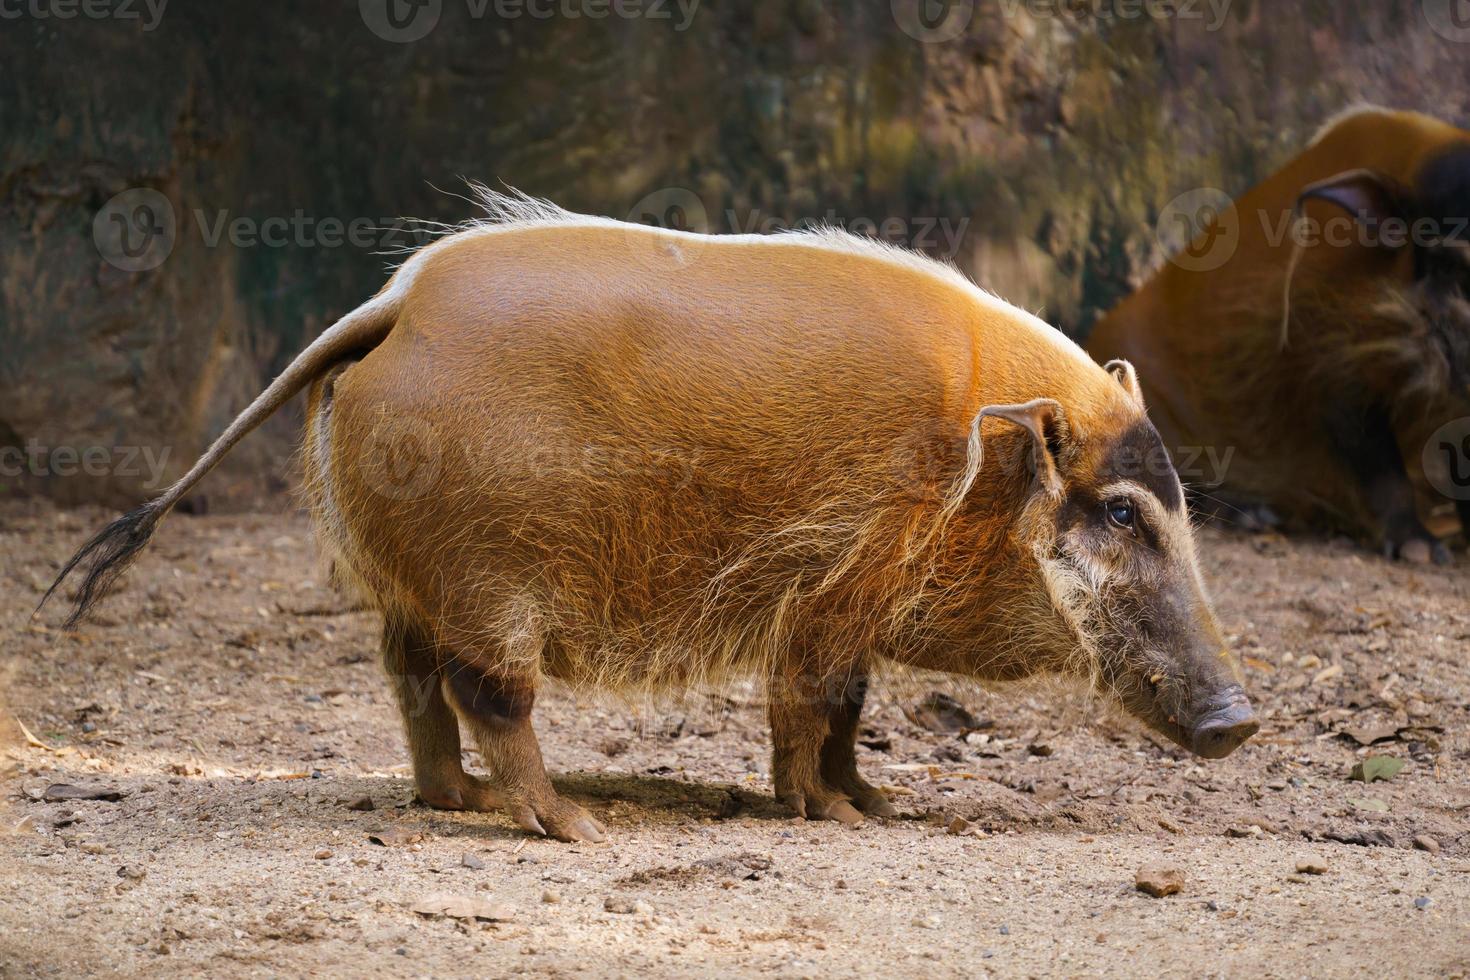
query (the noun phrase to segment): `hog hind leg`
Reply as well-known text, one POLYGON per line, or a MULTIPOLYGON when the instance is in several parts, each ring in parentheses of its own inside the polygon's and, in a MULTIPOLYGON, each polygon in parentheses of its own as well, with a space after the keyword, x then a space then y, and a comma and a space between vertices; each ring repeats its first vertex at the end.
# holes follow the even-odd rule
POLYGON ((561 797, 550 783, 530 717, 535 699, 537 675, 534 668, 503 658, 472 659, 460 657, 446 663, 447 684, 454 707, 467 724, 480 747, 490 784, 502 799, 502 809, 524 830, 569 842, 602 842, 607 829, 581 806, 561 797))
POLYGON ((503 802, 485 783, 463 771, 459 722, 445 697, 444 678, 439 667, 439 656, 424 627, 390 617, 385 625, 382 643, 383 662, 399 707, 410 752, 418 798, 428 806, 450 810, 496 811, 503 802))

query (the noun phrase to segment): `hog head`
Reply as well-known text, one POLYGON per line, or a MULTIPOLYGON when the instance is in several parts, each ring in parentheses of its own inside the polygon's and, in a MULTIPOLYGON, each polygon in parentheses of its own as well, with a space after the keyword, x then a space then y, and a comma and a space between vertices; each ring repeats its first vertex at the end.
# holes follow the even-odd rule
MULTIPOLYGON (((1450 401, 1462 404, 1470 393, 1470 144, 1454 144, 1429 157, 1408 182, 1368 169, 1349 170, 1304 187, 1297 198, 1298 211, 1309 201, 1325 202, 1358 225, 1360 233, 1350 238, 1389 260, 1382 301, 1367 312, 1397 323, 1401 331, 1396 345, 1377 344, 1370 353, 1380 360, 1390 356, 1412 368, 1396 376, 1395 394, 1431 406, 1450 401)), ((1294 283, 1289 270, 1283 316, 1282 343, 1288 342, 1294 283)))
POLYGON ((1032 456, 1025 505, 1012 536, 1021 561, 1031 560, 1041 595, 1036 633, 1073 647, 1053 662, 1053 668, 1085 677, 1098 691, 1154 730, 1204 758, 1223 758, 1252 736, 1259 727, 1203 585, 1183 489, 1161 439, 1143 411, 1142 396, 1132 366, 1116 360, 1107 369, 1125 390, 1124 409, 1095 417, 1070 419, 1059 402, 1049 399, 984 409, 980 417, 1004 418, 1029 433, 1032 456))

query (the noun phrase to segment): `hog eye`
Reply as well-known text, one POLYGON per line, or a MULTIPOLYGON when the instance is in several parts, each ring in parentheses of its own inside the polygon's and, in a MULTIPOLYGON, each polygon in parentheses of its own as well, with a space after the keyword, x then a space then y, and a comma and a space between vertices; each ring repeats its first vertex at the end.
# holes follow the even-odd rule
POLYGON ((1108 519, 1115 527, 1131 532, 1136 531, 1136 510, 1132 501, 1125 498, 1117 498, 1109 501, 1105 505, 1108 519))

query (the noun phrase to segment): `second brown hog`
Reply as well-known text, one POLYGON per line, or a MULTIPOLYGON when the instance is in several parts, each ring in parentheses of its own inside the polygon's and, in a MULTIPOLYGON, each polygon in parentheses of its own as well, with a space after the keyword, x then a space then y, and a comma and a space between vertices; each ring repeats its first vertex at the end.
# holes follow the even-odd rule
POLYGON ((566 840, 601 840, 606 828, 551 787, 531 725, 537 689, 545 676, 597 691, 679 691, 735 674, 760 675, 768 685, 776 796, 800 815, 852 823, 895 810, 858 771, 853 748, 869 674, 887 663, 1006 681, 1049 672, 1082 677, 1152 728, 1205 757, 1225 756, 1257 729, 1203 588, 1182 488, 1145 410, 1130 366, 1099 367, 1060 333, 926 258, 839 233, 709 237, 575 215, 530 199, 485 194, 492 219, 434 243, 409 259, 376 297, 335 325, 302 353, 175 486, 103 531, 62 570, 85 566, 73 622, 144 545, 161 518, 233 445, 298 391, 311 387, 304 454, 310 502, 321 539, 343 574, 384 616, 383 654, 401 706, 419 795, 432 806, 507 812, 520 827, 566 840), (484 778, 461 768, 461 722, 483 751, 484 778))

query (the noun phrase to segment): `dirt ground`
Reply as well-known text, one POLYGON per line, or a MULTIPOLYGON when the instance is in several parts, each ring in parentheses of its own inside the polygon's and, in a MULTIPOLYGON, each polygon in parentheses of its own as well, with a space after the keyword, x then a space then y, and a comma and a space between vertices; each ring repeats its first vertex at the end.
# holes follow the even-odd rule
POLYGON ((29 617, 59 563, 111 515, 16 501, 0 505, 0 694, 9 704, 7 752, 0 752, 0 976, 127 975, 870 975, 1464 976, 1470 973, 1470 582, 1465 560, 1448 569, 1393 565, 1344 543, 1206 531, 1206 571, 1263 719, 1263 733, 1228 760, 1203 764, 1071 696, 1036 690, 984 692, 940 677, 889 683, 870 706, 859 756, 870 778, 889 787, 906 818, 857 828, 792 820, 773 803, 759 690, 735 690, 651 708, 544 693, 536 720, 549 767, 611 830, 608 844, 571 846, 525 836, 498 814, 449 814, 415 804, 392 698, 376 664, 375 615, 350 609, 323 583, 304 518, 295 513, 171 518, 124 586, 78 634, 58 633, 59 608, 29 617), (912 707, 932 690, 953 694, 975 715, 967 731, 933 732, 912 707), (1185 879, 1179 894, 1153 899, 1134 887, 1142 866, 1178 869, 1185 879), (1370 754, 1404 762, 1392 779, 1365 784, 1348 776, 1370 754), (114 800, 48 800, 56 783, 122 795, 114 800), (428 912, 447 895, 494 921, 428 912))

